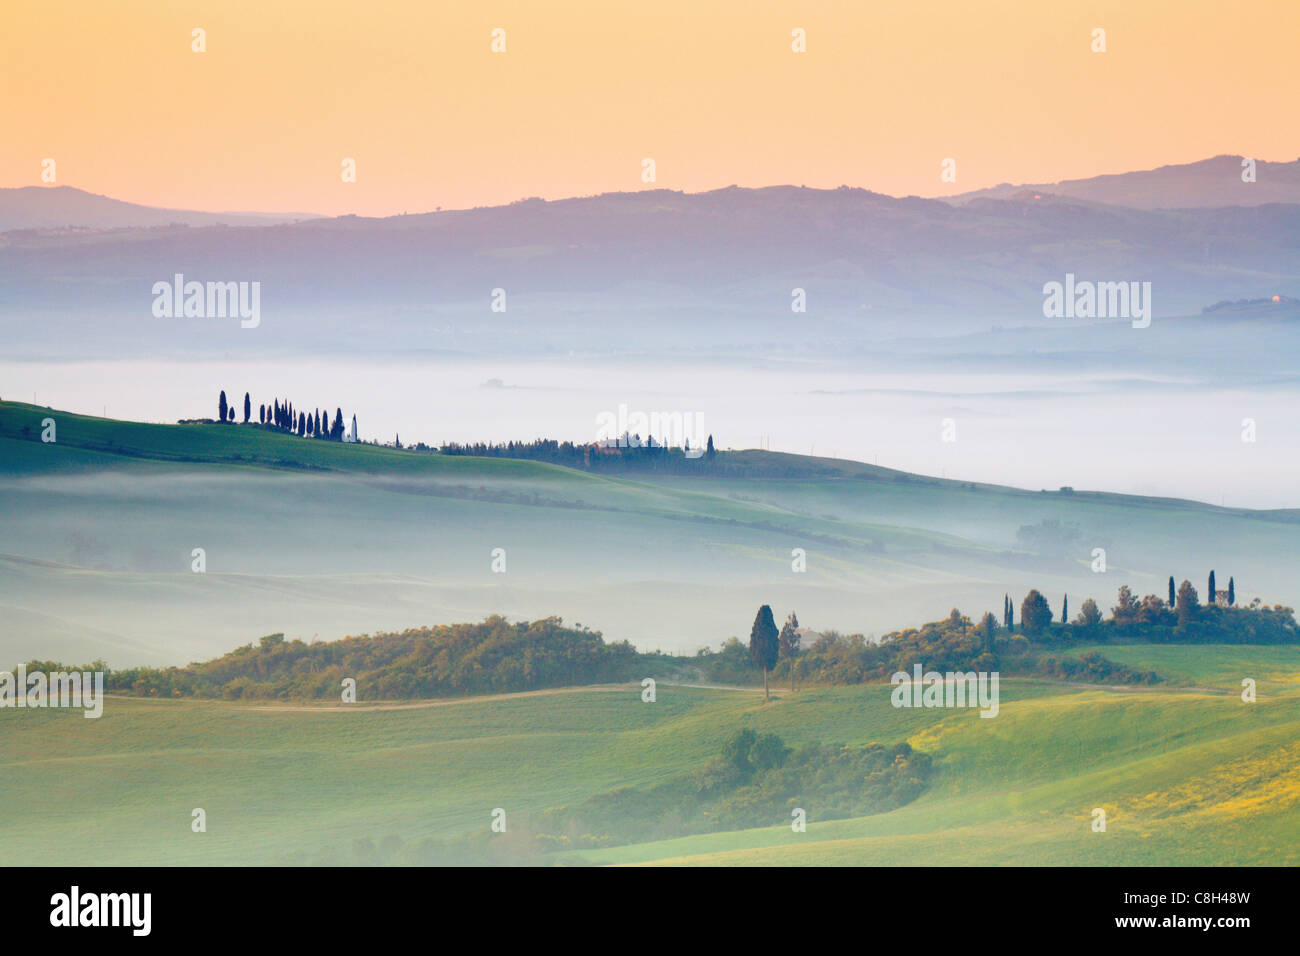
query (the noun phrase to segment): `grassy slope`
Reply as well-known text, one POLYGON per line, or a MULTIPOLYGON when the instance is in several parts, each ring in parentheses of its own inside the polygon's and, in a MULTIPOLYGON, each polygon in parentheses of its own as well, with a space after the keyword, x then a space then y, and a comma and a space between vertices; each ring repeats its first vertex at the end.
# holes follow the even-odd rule
MULTIPOLYGON (((420 492, 420 481, 450 487, 488 487, 536 493, 551 502, 582 503, 593 508, 631 511, 650 516, 793 525, 795 516, 777 505, 739 501, 712 493, 705 487, 685 489, 523 460, 421 454, 384 447, 305 440, 257 428, 136 423, 78 415, 14 402, 0 402, 0 465, 5 473, 17 476, 133 467, 172 474, 167 465, 256 467, 320 473, 366 480, 381 478, 396 482, 379 486, 394 491, 420 492), (57 424, 57 444, 40 443, 42 419, 53 417, 57 424)), ((852 524, 824 519, 800 519, 801 531, 859 540, 883 529, 855 529, 852 524)), ((926 532, 913 537, 961 546, 959 537, 926 532)))
POLYGON ((1088 595, 1107 608, 1119 583, 1161 593, 1168 573, 1197 578, 1208 566, 1236 576, 1238 596, 1292 602, 1295 512, 1250 512, 1189 502, 1084 493, 1068 496, 932 479, 897 481, 898 472, 859 463, 748 451, 736 458, 807 470, 807 479, 614 477, 532 462, 431 455, 292 438, 255 428, 132 424, 0 401, 0 660, 40 654, 80 660, 103 654, 115 665, 177 663, 213 656, 276 629, 307 639, 482 617, 494 611, 521 618, 560 614, 646 646, 691 651, 729 637, 760 602, 798 611, 809 626, 879 634, 955 605, 974 615, 1032 586, 1077 608, 1088 595), (1076 554, 1043 558, 1014 550, 1015 528, 1048 517, 1079 524, 1082 534, 1076 554), (509 576, 490 574, 487 555, 497 545, 510 553, 509 576), (1107 548, 1110 574, 1091 574, 1087 556, 1094 545, 1107 548), (188 573, 194 546, 208 552, 207 575, 188 573), (791 548, 808 552, 808 574, 790 574, 791 548), (38 441, 44 417, 58 421, 58 443, 38 441))
POLYGON ((1254 678, 1258 694, 1271 694, 1300 689, 1300 646, 1252 646, 1223 647, 1215 651, 1201 646, 1172 644, 1119 646, 1104 645, 1080 646, 1066 652, 1074 657, 1095 650, 1112 660, 1138 669, 1155 671, 1173 685, 1215 689, 1234 694, 1240 694, 1242 678, 1254 678))
MULTIPOLYGON (((251 710, 221 703, 113 701, 100 722, 64 712, 0 711, 0 746, 9 770, 0 786, 0 839, 22 857, 41 862, 273 862, 300 845, 345 847, 361 836, 452 836, 483 827, 493 806, 520 814, 696 768, 738 724, 777 731, 789 741, 910 742, 935 754, 940 770, 933 789, 913 805, 879 817, 819 823, 811 806, 809 833, 795 836, 784 826, 591 852, 594 862, 897 863, 987 862, 1300 863, 1300 704, 1293 651, 1267 648, 1107 647, 1107 657, 1171 676, 1170 687, 1116 692, 1007 681, 1000 718, 892 710, 883 687, 812 689, 764 707, 746 693, 662 688, 657 705, 642 705, 635 688, 465 703, 451 707, 342 714, 328 710, 251 710), (1244 706, 1235 695, 1241 675, 1260 679, 1261 701, 1244 706), (1091 834, 1088 813, 1099 804, 1110 811, 1110 832, 1091 834), (189 810, 200 805, 210 813, 207 835, 189 833, 189 810)), ((301 441, 254 430, 120 424, 2 402, 0 409, 0 470, 9 478, 115 471, 135 476, 298 474, 331 478, 330 494, 369 508, 368 520, 394 509, 394 490, 374 486, 374 476, 527 490, 593 506, 597 527, 585 528, 583 511, 456 500, 446 521, 518 523, 543 512, 557 519, 537 534, 574 533, 588 541, 665 535, 664 517, 761 523, 861 540, 892 534, 872 573, 893 564, 921 577, 945 572, 907 563, 939 542, 988 556, 988 545, 926 527, 924 510, 961 525, 964 516, 1006 509, 1008 522, 1023 520, 1017 501, 1069 508, 1072 515, 1112 515, 1115 524, 1195 516, 1198 536, 1240 537, 1261 547, 1290 544, 1294 513, 1235 513, 1192 503, 1129 499, 1081 500, 984 487, 972 492, 953 484, 900 485, 875 474, 805 482, 643 482, 592 475, 535 463, 409 455, 390 450, 301 441), (22 438, 49 413, 59 421, 58 446, 22 438)), ((170 574, 136 582, 147 606, 166 588, 191 587, 189 576, 170 574)), ((129 576, 58 568, 85 594, 101 576, 115 593, 129 576)), ((711 545, 733 556, 765 543, 730 531, 711 545)), ((255 510, 263 495, 234 500, 262 526, 273 528, 278 509, 255 510)), ((850 584, 866 566, 835 553, 850 584)), ((117 500, 131 524, 152 513, 117 500)), ((22 588, 38 588, 37 561, 14 566, 34 576, 22 588)), ((284 580, 256 577, 256 583, 287 594, 284 580)), ((46 605, 58 612, 62 582, 46 605)), ((390 541, 394 530, 381 527, 375 541, 390 541)), ((211 521, 229 521, 225 501, 211 521)), ((14 496, 16 510, 35 499, 14 496)))
MULTIPOLYGON (((1168 689, 1136 691, 1080 690, 1005 702, 1000 717, 986 721, 968 714, 947 719, 907 736, 912 745, 936 755, 940 772, 932 789, 913 804, 877 817, 817 823, 812 807, 807 834, 793 834, 788 826, 688 838, 587 853, 591 862, 622 863, 831 865, 1024 864, 1081 865, 1300 864, 1300 695, 1295 687, 1296 663, 1292 653, 1287 689, 1248 706, 1235 695, 1168 689), (1091 811, 1097 806, 1108 811, 1107 833, 1091 832, 1091 811)), ((1177 683, 1234 671, 1237 656, 1273 659, 1273 648, 1182 648, 1160 657, 1177 683)), ((1140 660, 1148 647, 1107 649, 1140 660)))
POLYGON ((855 462, 753 451, 731 453, 736 461, 768 462, 805 469, 807 477, 789 480, 666 476, 614 477, 530 461, 421 454, 381 447, 304 440, 256 428, 149 424, 81 416, 14 402, 0 402, 0 473, 16 476, 126 468, 173 475, 175 466, 210 474, 202 465, 269 468, 350 477, 395 492, 418 492, 433 487, 485 487, 539 494, 543 500, 650 516, 771 526, 850 546, 870 541, 901 548, 990 550, 983 525, 996 522, 1003 535, 1032 513, 1070 521, 1084 515, 1091 530, 1133 529, 1133 521, 1196 521, 1202 532, 1225 538, 1249 537, 1259 548, 1293 540, 1300 512, 1227 509, 1192 501, 1094 493, 1065 496, 999 486, 926 478, 855 462), (40 444, 41 421, 50 416, 58 422, 58 445, 40 444))
MULTIPOLYGON (((653 646, 658 634, 686 634, 716 586, 787 571, 792 540, 824 549, 822 585, 851 595, 872 567, 886 578, 935 579, 929 564, 936 543, 959 553, 979 553, 980 546, 939 532, 806 519, 777 506, 736 501, 701 490, 678 489, 531 462, 430 455, 296 439, 252 428, 121 423, 0 402, 0 619, 0 659, 45 653, 68 659, 106 655, 113 664, 176 663, 215 655, 272 630, 310 638, 480 617, 489 612, 535 617, 556 613, 653 646), (488 552, 498 545, 509 549, 509 577, 489 574, 488 552), (208 552, 208 575, 189 574, 190 550, 199 545, 208 552), (48 416, 58 421, 58 443, 40 443, 40 421, 48 416), (77 539, 100 547, 100 557, 78 556, 77 539), (887 557, 866 550, 868 539, 887 542, 887 557)), ((690 649, 725 638, 717 619, 703 626, 690 649)))
MULTIPOLYGON (((892 709, 886 685, 805 689, 765 706, 755 692, 660 686, 656 704, 642 704, 636 685, 401 709, 342 712, 342 707, 260 708, 228 703, 112 699, 98 722, 60 711, 0 711, 0 748, 7 756, 0 811, 0 840, 16 856, 41 862, 218 864, 278 861, 300 846, 346 848, 361 837, 445 838, 487 829, 492 808, 503 807, 518 830, 531 812, 695 769, 740 725, 774 731, 790 742, 890 743, 906 739, 937 758, 933 788, 915 803, 886 815, 821 823, 810 805, 808 833, 792 834, 788 825, 586 852, 592 862, 911 864, 953 863, 1300 863, 1300 692, 1293 688, 1244 705, 1235 695, 1179 689, 1112 691, 1008 680, 1003 686, 1001 715, 989 721, 969 712, 892 709), (1109 811, 1108 833, 1092 834, 1089 813, 1097 805, 1109 811), (190 809, 208 811, 208 834, 190 833, 190 809)), ((1174 681, 1233 670, 1237 654, 1272 653, 1268 648, 1180 648, 1174 681)))

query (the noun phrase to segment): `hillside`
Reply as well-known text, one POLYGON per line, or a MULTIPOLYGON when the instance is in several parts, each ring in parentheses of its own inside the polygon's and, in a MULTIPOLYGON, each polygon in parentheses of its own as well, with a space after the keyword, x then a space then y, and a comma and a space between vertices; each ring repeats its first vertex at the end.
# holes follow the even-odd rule
MULTIPOLYGON (((0 234, 14 230, 61 231, 75 232, 105 230, 144 229, 181 225, 197 227, 215 225, 264 225, 313 217, 307 214, 241 213, 218 213, 151 207, 119 200, 67 186, 0 188, 0 234)), ((19 238, 11 235, 9 241, 19 238)))
POLYGON ((917 800, 888 812, 830 822, 810 800, 807 833, 791 833, 788 813, 764 827, 575 852, 584 862, 1092 865, 1299 864, 1297 660, 1293 649, 1160 648, 1179 664, 1166 688, 1116 691, 1007 680, 997 720, 980 720, 974 712, 893 709, 887 685, 801 690, 763 707, 761 693, 660 685, 656 704, 642 704, 639 684, 452 702, 426 707, 294 707, 244 703, 110 699, 98 722, 64 711, 29 711, 20 721, 0 720, 0 742, 13 772, 0 807, 0 838, 18 856, 39 852, 44 862, 139 864, 165 858, 176 865, 284 862, 335 864, 452 862, 467 852, 480 862, 574 862, 575 850, 538 854, 529 839, 533 817, 624 787, 648 787, 706 765, 740 727, 778 736, 790 747, 839 742, 856 747, 907 743, 933 761, 933 777, 917 800), (1237 697, 1242 670, 1263 677, 1259 703, 1245 706, 1237 697), (491 811, 501 807, 510 825, 500 842, 490 843, 491 811), (96 770, 68 790, 68 762, 91 762, 96 770), (208 833, 191 833, 191 809, 207 811, 208 833), (1092 809, 1107 809, 1107 833, 1090 831, 1092 809))
MULTIPOLYGON (((754 689, 681 686, 685 662, 640 652, 714 646, 746 629, 760 601, 824 631, 911 626, 936 605, 977 612, 1028 586, 1068 590, 1072 609, 1091 595, 1106 609, 1119 582, 1160 594, 1168 573, 1200 579, 1210 560, 1240 595, 1288 601, 1296 515, 1129 496, 1034 491, 915 477, 854 463, 743 451, 737 461, 803 477, 601 475, 532 461, 433 454, 292 438, 252 427, 125 423, 0 402, 0 660, 108 657, 112 668, 223 656, 189 673, 262 699, 210 699, 110 696, 99 721, 61 710, 31 710, 0 722, 0 744, 12 770, 0 808, 0 838, 18 855, 40 852, 45 862, 221 864, 569 863, 1097 864, 1298 864, 1300 651, 1293 645, 1186 645, 1154 623, 1161 643, 1128 644, 1118 628, 1051 650, 1054 657, 1114 662, 1101 687, 1044 676, 1004 676, 997 720, 945 709, 896 709, 870 668, 895 664, 846 640, 810 650, 809 668, 864 668, 848 686, 775 687, 770 705, 754 689), (401 631, 414 625, 541 608, 576 620, 571 627, 541 622, 570 663, 557 673, 537 646, 535 684, 491 683, 490 676, 542 632, 503 623, 401 631), (738 779, 674 810, 697 780, 718 780, 716 760, 743 729, 777 737, 810 772, 738 779), (361 704, 274 699, 274 688, 307 673, 333 685, 336 665, 359 672, 361 704), (574 660, 591 659, 594 626, 630 671, 590 670, 591 687, 562 687, 574 660), (439 688, 400 682, 401 673, 473 675, 474 683, 439 688), (392 630, 395 636, 291 648, 292 641, 392 630), (1105 541, 1114 557, 1105 575, 1090 571, 1090 541, 1105 541), (880 760, 885 751, 925 769, 894 779, 880 760), (67 762, 93 762, 95 771, 67 790, 67 762), (488 830, 493 808, 504 808, 510 829, 496 842, 488 830), (843 788, 857 767, 876 776, 873 790, 843 788), (788 803, 808 812, 807 833, 791 832, 788 803), (807 548, 808 572, 790 573, 790 547, 807 548), (510 569, 493 577, 490 550, 501 543, 510 569), (1242 676, 1258 680, 1258 703, 1240 701, 1242 676), (656 702, 642 702, 641 675, 659 680, 656 702), (57 442, 39 441, 43 418, 57 420, 57 442), (208 833, 190 831, 193 808, 207 812, 208 833), (191 572, 194 546, 206 548, 207 572, 191 572), (1107 810, 1107 833, 1090 830, 1094 807, 1107 810), (440 641, 470 641, 439 660, 440 641), (1118 682, 1151 671, 1158 682, 1118 682), (636 807, 655 808, 650 828, 636 807)), ((697 679, 725 674, 727 651, 693 660, 697 679)), ((960 649, 959 638, 937 621, 933 648, 960 649)))
MULTIPOLYGON (((960 607, 974 615, 1001 607, 1002 595, 1040 587, 1056 604, 1065 592, 1076 608, 1089 596, 1107 608, 1121 580, 1140 593, 1161 593, 1169 574, 1200 581, 1212 566, 1237 580, 1239 598, 1298 603, 1289 569, 1296 512, 1225 509, 1195 502, 1088 493, 1041 492, 900 475, 874 466, 781 456, 781 470, 808 468, 808 478, 606 475, 534 462, 441 455, 293 438, 252 428, 124 423, 0 402, 0 603, 7 625, 0 633, 0 659, 106 659, 113 667, 177 664, 211 658, 273 631, 307 641, 502 615, 529 621, 558 615, 649 651, 695 652, 746 632, 758 604, 799 611, 814 629, 878 635, 915 622, 934 608, 960 607), (1021 531, 1047 521, 1065 537, 1025 545, 1021 531), (52 415, 58 421, 58 442, 39 442, 41 420, 52 415), (1107 548, 1108 572, 1091 571, 1095 546, 1107 548), (806 572, 792 571, 795 548, 805 552, 806 572), (205 573, 193 572, 194 549, 204 549, 205 573), (497 548, 505 554, 504 574, 492 571, 497 548)), ((764 462, 772 453, 748 451, 739 460, 764 462)))
POLYGON ((1043 284, 1069 273, 1125 280, 1140 278, 1160 290, 1157 318, 1190 313, 1221 299, 1300 293, 1295 255, 1300 223, 1296 201, 1224 208, 1139 209, 1072 198, 974 199, 961 206, 935 199, 895 198, 860 189, 823 190, 783 186, 758 189, 730 188, 695 194, 656 190, 374 219, 343 217, 255 227, 165 228, 59 241, 12 236, 0 245, 0 329, 22 343, 24 354, 43 355, 69 343, 99 358, 166 351, 193 355, 250 344, 235 322, 171 323, 160 342, 150 310, 152 284, 181 272, 196 281, 258 281, 264 291, 265 319, 256 335, 259 349, 366 352, 377 347, 370 331, 381 318, 386 341, 403 343, 402 352, 563 355, 570 350, 641 351, 650 342, 657 348, 717 349, 757 340, 805 346, 872 337, 887 329, 979 328, 1017 316, 1021 325, 1042 319, 1043 284), (790 323, 792 289, 805 288, 810 306, 798 323, 790 323), (497 288, 509 292, 506 313, 488 307, 497 288))
POLYGON ((1271 162, 1255 159, 1255 182, 1243 182, 1243 156, 1221 155, 1196 162, 1052 183, 1024 184, 1006 184, 949 197, 949 201, 962 205, 977 199, 1011 199, 1027 192, 1141 209, 1180 209, 1237 206, 1251 207, 1275 203, 1300 204, 1300 160, 1289 162, 1271 162))

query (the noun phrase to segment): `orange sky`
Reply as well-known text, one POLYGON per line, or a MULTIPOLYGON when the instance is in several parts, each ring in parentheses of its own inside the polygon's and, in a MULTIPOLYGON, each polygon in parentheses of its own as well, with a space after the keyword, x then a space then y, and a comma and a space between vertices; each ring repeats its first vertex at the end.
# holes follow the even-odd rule
POLYGON ((40 184, 41 160, 55 158, 58 182, 144 204, 200 209, 303 211, 379 215, 641 188, 641 159, 656 160, 658 187, 695 191, 735 184, 858 185, 893 194, 943 195, 995 184, 1073 178, 1238 153, 1276 162, 1300 157, 1300 75, 1294 47, 1300 35, 1300 0, 868 0, 804 3, 757 0, 208 0, 4 0, 0 5, 0 186, 40 184), (1090 52, 1092 28, 1106 29, 1107 53, 1090 52), (940 182, 940 162, 956 159, 957 183, 940 182), (207 53, 190 51, 194 27, 207 30, 207 53), (807 53, 790 51, 794 27, 807 30, 807 53), (506 29, 506 53, 489 50, 494 26, 506 29), (357 160, 357 183, 340 181, 345 156, 357 160))

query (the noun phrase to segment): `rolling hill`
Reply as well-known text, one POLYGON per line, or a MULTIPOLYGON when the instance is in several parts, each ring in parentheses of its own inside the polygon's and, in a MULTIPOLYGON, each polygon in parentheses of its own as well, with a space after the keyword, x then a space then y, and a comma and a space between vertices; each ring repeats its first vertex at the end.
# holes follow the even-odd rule
POLYGON ((452 846, 471 844, 484 862, 568 863, 986 865, 1296 865, 1300 791, 1295 649, 1164 647, 1167 688, 1136 690, 1091 689, 1025 681, 1005 681, 999 718, 985 721, 970 712, 893 709, 887 685, 802 689, 765 705, 754 691, 660 685, 657 703, 643 704, 638 684, 402 705, 277 705, 111 698, 97 722, 68 711, 0 712, 0 737, 9 770, 0 807, 0 838, 20 857, 38 853, 43 863, 208 865, 300 862, 324 864, 453 862, 452 846), (935 761, 934 780, 918 800, 886 813, 828 822, 809 804, 807 833, 793 833, 787 819, 762 828, 589 850, 539 854, 527 844, 530 818, 621 786, 650 784, 700 766, 740 726, 780 735, 787 743, 910 744, 935 761), (1235 694, 1238 674, 1266 672, 1286 675, 1252 706, 1235 694), (507 812, 507 834, 493 838, 488 826, 495 808, 507 812), (191 832, 193 808, 207 812, 207 833, 191 832), (1090 829, 1096 806, 1107 810, 1106 833, 1090 829))
POLYGON ((217 213, 152 207, 121 201, 68 186, 0 188, 0 233, 16 230, 83 230, 87 231, 106 230, 143 229, 171 226, 264 225, 314 217, 308 214, 240 213, 217 213))
POLYGON ((155 353, 204 354, 231 348, 363 353, 378 348, 375 333, 409 351, 561 355, 600 342, 603 350, 715 349, 760 341, 819 347, 901 329, 911 333, 1042 323, 1043 285, 1072 273, 1092 280, 1152 282, 1156 319, 1190 313, 1219 300, 1283 294, 1299 298, 1300 207, 1295 200, 1218 208, 1144 209, 1061 195, 972 197, 962 205, 935 199, 893 198, 864 189, 729 188, 696 194, 657 190, 370 219, 349 216, 261 226, 161 227, 65 238, 9 234, 0 247, 0 331, 22 344, 22 354, 109 357, 155 353), (264 320, 253 337, 219 320, 161 323, 151 315, 153 284, 179 273, 194 281, 259 281, 264 320), (809 308, 791 322, 793 289, 805 289, 809 308), (496 288, 508 292, 506 312, 489 307, 496 288))
POLYGON ((1243 156, 1221 155, 1193 163, 1162 166, 1156 169, 1104 175, 1083 179, 1034 184, 1006 184, 949 197, 952 202, 962 205, 977 199, 1009 199, 1025 193, 1035 193, 1140 209, 1180 209, 1262 205, 1276 203, 1294 204, 1300 201, 1300 160, 1289 162, 1255 161, 1255 182, 1243 182, 1243 156))
POLYGON ((1120 583, 1141 593, 1163 593, 1169 574, 1198 580, 1212 567, 1237 581, 1239 600, 1295 601, 1290 567, 1297 512, 1221 508, 1195 502, 1087 492, 1035 491, 923 477, 856 463, 752 451, 735 453, 735 461, 755 463, 758 477, 606 474, 527 461, 451 456, 298 439, 243 426, 155 425, 108 420, 0 402, 0 658, 107 659, 112 666, 177 664, 210 657, 273 631, 308 640, 482 618, 493 613, 532 620, 557 614, 648 650, 691 652, 745 632, 759 603, 797 612, 810 627, 878 635, 954 604, 974 616, 1033 586, 1076 607, 1089 595, 1108 608, 1120 583), (57 442, 38 440, 46 417, 57 421, 57 442), (1107 549, 1107 571, 1094 572, 1094 547, 1107 549), (1025 528, 1049 528, 1047 540, 1024 539, 1025 528), (798 548, 806 553, 807 571, 791 570, 798 548), (205 572, 194 573, 194 549, 203 549, 205 572), (505 573, 492 571, 497 548, 504 550, 505 573), (769 462, 789 477, 763 477, 769 462))

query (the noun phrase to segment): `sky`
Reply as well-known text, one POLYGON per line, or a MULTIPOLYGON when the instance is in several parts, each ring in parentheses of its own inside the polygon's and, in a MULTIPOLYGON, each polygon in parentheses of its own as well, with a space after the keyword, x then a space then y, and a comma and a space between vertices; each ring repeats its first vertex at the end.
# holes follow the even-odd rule
POLYGON ((1 186, 42 185, 42 160, 54 159, 55 182, 147 205, 227 211, 249 210, 382 215, 649 188, 699 191, 732 185, 860 186, 895 195, 945 195, 1007 182, 1042 182, 1188 162, 1227 152, 1280 162, 1300 158, 1300 72, 1294 67, 1300 8, 1297 0, 1092 0, 909 0, 905 3, 747 0, 555 0, 524 2, 416 0, 188 0, 4 0, 0 7, 1 186), (806 53, 792 50, 795 29, 806 31, 806 53), (955 160, 955 182, 942 181, 943 160, 955 160), (505 52, 492 52, 495 29, 504 30, 505 52), (1095 29, 1105 30, 1105 52, 1093 52, 1095 29), (342 179, 346 159, 355 160, 356 182, 342 179), (655 182, 643 181, 644 159, 654 160, 655 182), (203 29, 205 52, 194 52, 194 29, 203 29))

